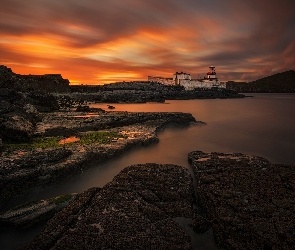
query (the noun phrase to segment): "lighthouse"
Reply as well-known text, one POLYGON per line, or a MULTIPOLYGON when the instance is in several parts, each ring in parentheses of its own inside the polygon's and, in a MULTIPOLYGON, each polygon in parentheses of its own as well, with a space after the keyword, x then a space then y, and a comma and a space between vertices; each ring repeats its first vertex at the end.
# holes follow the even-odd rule
POLYGON ((213 80, 217 79, 216 76, 215 66, 211 66, 210 65, 209 70, 207 74, 207 79, 210 80, 212 79, 213 80))

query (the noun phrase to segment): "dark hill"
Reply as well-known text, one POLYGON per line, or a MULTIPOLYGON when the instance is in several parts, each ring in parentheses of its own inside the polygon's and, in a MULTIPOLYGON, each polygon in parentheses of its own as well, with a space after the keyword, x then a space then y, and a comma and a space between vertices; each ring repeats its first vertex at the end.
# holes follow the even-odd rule
POLYGON ((235 82, 231 81, 226 84, 227 89, 233 90, 239 92, 248 93, 252 92, 261 93, 295 93, 295 72, 294 70, 290 70, 285 72, 279 73, 269 76, 250 82, 247 83, 243 82, 235 82))

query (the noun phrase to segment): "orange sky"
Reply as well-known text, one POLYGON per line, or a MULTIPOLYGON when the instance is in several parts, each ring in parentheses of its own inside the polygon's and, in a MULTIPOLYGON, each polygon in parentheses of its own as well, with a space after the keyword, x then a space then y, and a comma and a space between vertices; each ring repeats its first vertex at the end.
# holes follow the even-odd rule
POLYGON ((295 68, 295 28, 294 1, 289 0, 275 1, 237 0, 213 1, 197 0, 148 0, 110 0, 106 1, 84 0, 69 0, 65 1, 55 0, 1 0, 0 19, 0 46, 1 64, 11 67, 15 73, 28 74, 60 73, 73 84, 103 84, 117 81, 146 80, 148 75, 170 77, 177 71, 183 71, 191 74, 193 78, 206 76, 208 66, 214 65, 220 80, 250 81, 271 74, 295 68))

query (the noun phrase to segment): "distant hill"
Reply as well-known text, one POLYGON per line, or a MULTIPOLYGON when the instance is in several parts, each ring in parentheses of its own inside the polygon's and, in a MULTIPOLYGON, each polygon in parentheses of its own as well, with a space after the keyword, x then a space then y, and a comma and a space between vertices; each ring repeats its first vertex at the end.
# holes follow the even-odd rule
POLYGON ((232 90, 242 93, 277 93, 295 93, 295 72, 294 70, 290 70, 285 72, 279 73, 250 82, 246 83, 247 82, 235 82, 231 81, 226 83, 226 88, 232 90))

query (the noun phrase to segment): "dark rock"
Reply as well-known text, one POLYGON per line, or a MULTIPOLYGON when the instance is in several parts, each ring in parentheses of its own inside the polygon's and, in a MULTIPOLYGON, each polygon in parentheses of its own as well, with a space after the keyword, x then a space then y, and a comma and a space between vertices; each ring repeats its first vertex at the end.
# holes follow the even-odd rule
POLYGON ((108 125, 110 130, 122 133, 122 138, 104 144, 98 143, 90 145, 85 145, 78 143, 71 145, 62 145, 56 149, 49 148, 32 150, 24 149, 20 156, 18 150, 7 153, 5 159, 0 167, 0 200, 7 200, 34 185, 45 185, 51 182, 63 180, 64 176, 74 175, 81 172, 81 170, 89 167, 89 161, 94 159, 98 162, 101 162, 123 153, 132 148, 146 146, 159 141, 156 135, 157 128, 167 126, 171 123, 175 123, 179 126, 188 126, 190 122, 195 121, 194 117, 190 114, 178 113, 141 113, 111 112, 101 113, 88 119, 75 118, 76 112, 43 113, 43 120, 37 124, 34 136, 42 137, 47 136, 64 136, 68 137, 80 134, 89 131, 96 131, 100 129, 106 129, 108 125), (59 160, 55 161, 55 154, 63 156, 59 160))
POLYGON ((34 126, 31 121, 27 119, 22 116, 16 115, 12 116, 5 116, 1 118, 0 119, 0 136, 1 136, 3 140, 8 141, 18 142, 25 141, 29 141, 34 131, 34 126))
POLYGON ((291 216, 295 214, 295 170, 294 166, 278 165, 272 164, 265 159, 260 157, 241 154, 206 153, 199 151, 195 151, 190 153, 188 158, 197 180, 197 195, 201 206, 206 213, 207 217, 211 222, 215 237, 219 245, 228 249, 293 249, 295 242, 295 216, 291 216))
POLYGON ((189 172, 184 168, 173 165, 146 164, 133 166, 123 169, 111 182, 101 189, 93 188, 79 195, 67 206, 53 217, 46 225, 41 234, 25 249, 45 249, 49 248, 68 249, 162 249, 191 249, 190 239, 177 222, 172 219, 176 217, 192 217, 193 186, 189 172))
POLYGON ((193 226, 193 230, 197 233, 200 234, 204 233, 211 228, 211 222, 207 219, 199 214, 195 212, 194 211, 193 221, 194 219, 192 226, 193 226))
POLYGON ((76 108, 76 112, 90 112, 90 107, 88 106, 79 106, 76 108))
POLYGON ((0 215, 0 224, 7 225, 20 228, 27 228, 39 223, 45 221, 49 220, 53 215, 59 211, 73 200, 76 194, 68 194, 45 200, 30 202, 17 207, 11 209, 0 215))
MULTIPOLYGON (((72 151, 67 149, 61 148, 55 149, 46 149, 48 150, 35 151, 18 155, 11 159, 5 159, 3 158, 0 167, 0 198, 2 201, 7 200, 12 197, 24 191, 33 186, 41 185, 41 184, 45 185, 48 181, 47 180, 48 178, 52 180, 58 176, 63 174, 63 171, 58 172, 58 164, 66 160, 72 153, 72 151), (50 166, 55 166, 55 168, 51 169, 50 166)), ((0 206, 4 204, 0 204, 0 206)))
POLYGON ((3 65, 0 65, 0 88, 6 88, 13 89, 17 91, 26 92, 34 91, 55 92, 69 92, 69 82, 67 79, 63 79, 61 75, 59 74, 32 75, 24 75, 16 74, 9 68, 3 65))
POLYGON ((0 100, 0 113, 1 115, 6 114, 15 110, 16 109, 15 105, 13 105, 9 102, 5 100, 0 100))
POLYGON ((56 98, 51 94, 40 92, 29 92, 27 96, 27 102, 34 105, 36 109, 40 112, 48 112, 57 111, 59 108, 58 102, 56 98))
POLYGON ((243 95, 231 90, 218 88, 197 88, 193 90, 185 90, 183 86, 170 86, 152 82, 143 82, 121 82, 103 85, 104 86, 70 86, 71 91, 73 92, 71 96, 77 101, 79 100, 104 103, 134 103, 157 102, 163 103, 166 100, 184 100, 193 99, 234 98, 243 98, 243 95))

